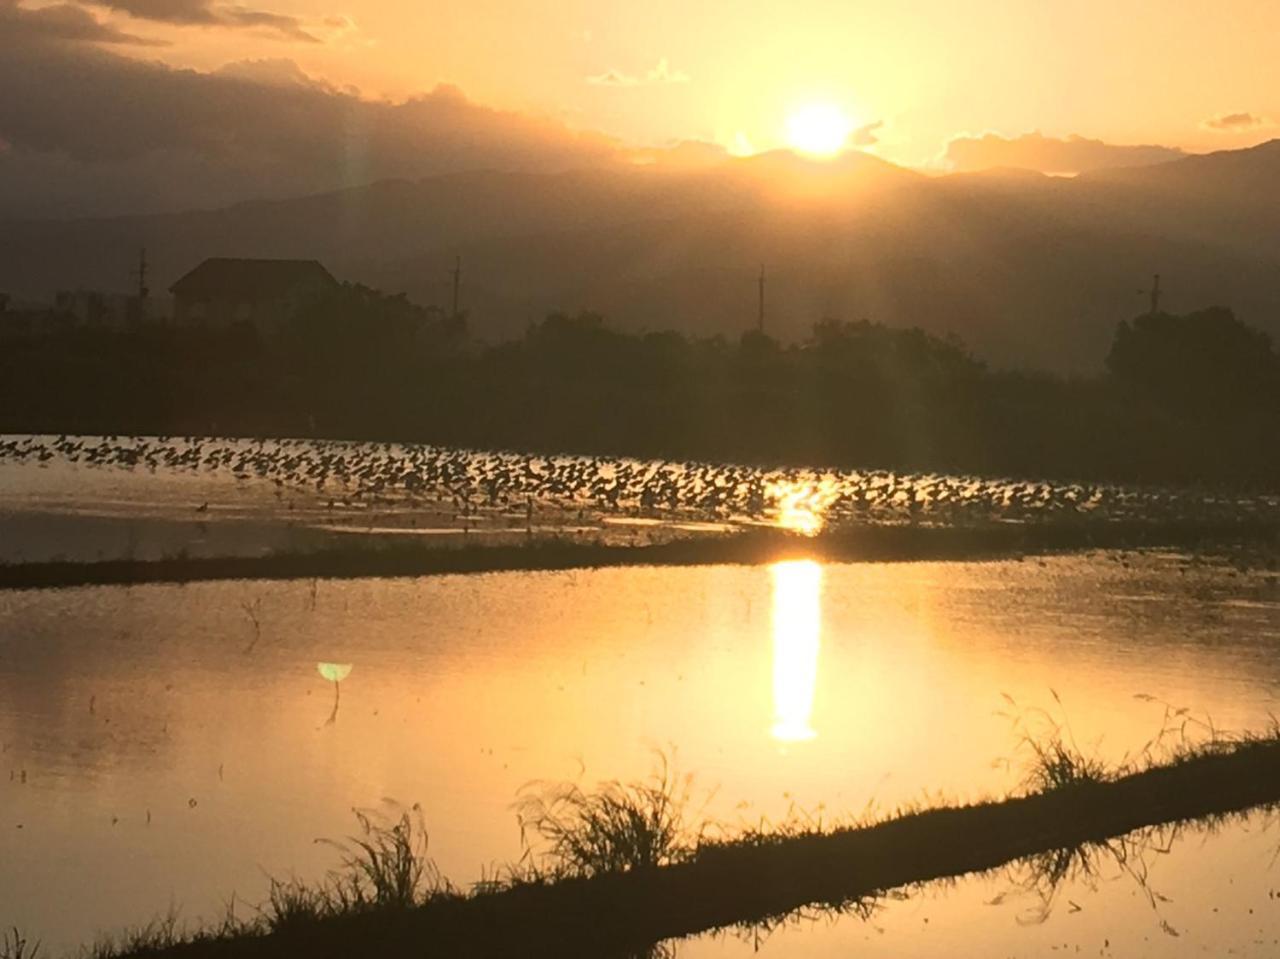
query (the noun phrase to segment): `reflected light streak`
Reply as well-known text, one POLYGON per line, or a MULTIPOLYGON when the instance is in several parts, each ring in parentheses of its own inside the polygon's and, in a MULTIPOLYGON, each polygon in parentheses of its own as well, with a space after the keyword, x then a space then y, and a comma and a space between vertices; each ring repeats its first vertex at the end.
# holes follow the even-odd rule
POLYGON ((811 720, 817 675, 820 640, 820 597, 823 568, 811 559, 776 563, 771 568, 773 579, 773 683, 774 721, 771 731, 772 737, 781 742, 798 742, 812 739, 817 735, 811 725, 811 720))

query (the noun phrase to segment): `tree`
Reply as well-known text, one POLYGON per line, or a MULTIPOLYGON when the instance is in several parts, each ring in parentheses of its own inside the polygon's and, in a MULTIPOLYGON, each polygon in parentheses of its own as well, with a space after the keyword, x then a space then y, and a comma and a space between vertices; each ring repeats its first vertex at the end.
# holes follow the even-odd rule
POLYGON ((1150 314, 1119 324, 1107 360, 1108 370, 1120 383, 1169 411, 1196 419, 1219 420, 1238 418, 1274 408, 1280 377, 1280 367, 1269 336, 1240 322, 1229 308, 1213 307, 1184 315, 1150 314))

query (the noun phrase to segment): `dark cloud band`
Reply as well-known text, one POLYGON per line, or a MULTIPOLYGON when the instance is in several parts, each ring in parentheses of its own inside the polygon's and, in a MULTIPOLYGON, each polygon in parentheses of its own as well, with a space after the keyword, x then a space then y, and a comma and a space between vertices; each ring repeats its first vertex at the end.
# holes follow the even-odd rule
POLYGON ((314 43, 320 40, 305 28, 303 21, 296 17, 250 8, 235 4, 221 4, 208 0, 83 0, 89 3, 123 13, 137 19, 173 25, 235 28, 259 30, 284 39, 314 43))
POLYGON ((17 0, 0 0, 0 32, 12 39, 26 39, 30 41, 57 41, 75 43, 94 43, 145 46, 162 46, 164 42, 127 33, 99 20, 82 7, 67 3, 37 8, 22 7, 17 0))
POLYGON ((454 87, 442 87, 399 103, 367 99, 310 79, 289 60, 252 61, 209 74, 126 58, 89 44, 69 44, 0 28, 0 90, 23 90, 23 96, 0 97, 0 138, 11 146, 0 157, 0 215, 49 215, 50 211, 102 213, 211 206, 252 197, 285 196, 336 189, 391 178, 416 178, 453 171, 490 168, 538 171, 576 168, 613 158, 617 148, 603 136, 576 134, 557 122, 489 108, 471 102, 454 87))

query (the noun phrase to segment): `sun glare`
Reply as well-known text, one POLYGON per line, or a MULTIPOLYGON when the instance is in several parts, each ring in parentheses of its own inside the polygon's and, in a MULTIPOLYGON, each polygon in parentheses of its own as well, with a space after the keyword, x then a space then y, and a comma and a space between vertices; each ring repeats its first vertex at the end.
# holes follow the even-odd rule
POLYGON ((855 125, 848 115, 838 106, 828 103, 811 103, 799 108, 788 117, 786 123, 787 142, 793 149, 812 156, 831 157, 839 153, 846 145, 855 125))
POLYGON ((766 486, 766 496, 771 505, 771 511, 776 525, 784 529, 807 536, 817 535, 825 527, 827 514, 830 508, 840 496, 840 492, 831 476, 809 474, 803 477, 769 482, 766 486))

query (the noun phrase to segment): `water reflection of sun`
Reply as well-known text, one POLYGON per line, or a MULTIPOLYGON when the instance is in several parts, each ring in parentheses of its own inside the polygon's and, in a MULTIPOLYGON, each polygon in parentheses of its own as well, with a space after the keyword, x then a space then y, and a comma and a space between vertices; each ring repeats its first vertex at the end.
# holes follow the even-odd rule
POLYGON ((771 734, 779 742, 798 742, 812 739, 817 735, 811 724, 817 674, 820 637, 820 600, 822 569, 818 563, 808 560, 778 562, 771 567, 773 582, 773 684, 774 718, 771 734))
POLYGON ((784 529, 810 536, 818 534, 825 524, 828 511, 839 497, 839 490, 833 477, 826 475, 809 479, 783 480, 769 483, 766 488, 766 495, 772 503, 772 511, 777 525, 784 529))

